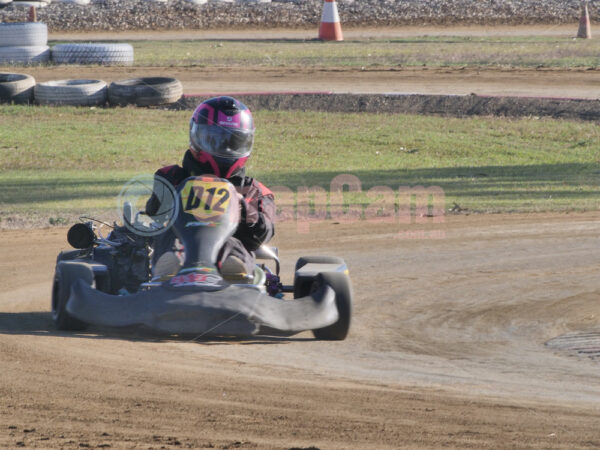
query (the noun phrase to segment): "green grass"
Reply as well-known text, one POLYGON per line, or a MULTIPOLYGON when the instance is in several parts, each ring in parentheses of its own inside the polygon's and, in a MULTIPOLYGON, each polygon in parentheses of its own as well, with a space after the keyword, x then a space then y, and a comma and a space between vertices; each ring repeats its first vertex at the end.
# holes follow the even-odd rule
POLYGON ((600 67, 600 40, 579 40, 563 37, 414 37, 389 40, 346 41, 339 43, 297 40, 241 40, 137 41, 133 42, 136 65, 147 66, 211 66, 244 67, 249 65, 258 66, 344 66, 358 67, 389 66, 474 66, 551 67, 600 67))
MULTIPOLYGON (((402 115, 334 114, 311 112, 256 112, 255 118, 258 129, 254 153, 249 163, 249 172, 270 185, 284 185, 294 190, 299 186, 319 185, 327 189, 335 175, 352 174, 359 178, 363 191, 377 185, 386 185, 396 190, 401 186, 439 186, 444 190, 447 207, 454 202, 472 211, 491 212, 514 211, 555 211, 597 209, 600 190, 600 129, 594 123, 543 119, 470 118, 466 119, 402 115)), ((97 214, 99 210, 114 218, 116 196, 125 182, 136 174, 151 173, 161 166, 179 162, 187 144, 188 111, 167 111, 143 109, 91 109, 0 106, 0 219, 5 223, 16 216, 39 224, 80 213, 97 214)), ((368 199, 363 195, 353 199, 367 204, 368 199)))

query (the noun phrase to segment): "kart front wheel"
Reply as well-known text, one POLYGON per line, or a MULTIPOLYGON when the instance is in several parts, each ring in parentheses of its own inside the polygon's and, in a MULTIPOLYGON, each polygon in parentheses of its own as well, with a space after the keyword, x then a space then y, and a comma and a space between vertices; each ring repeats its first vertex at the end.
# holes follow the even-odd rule
POLYGON ((334 272, 325 272, 317 275, 314 281, 312 290, 316 290, 326 284, 333 289, 335 293, 335 301, 339 316, 338 321, 331 325, 320 329, 313 330, 313 334, 317 339, 324 340, 343 340, 346 338, 350 328, 352 311, 352 289, 349 276, 344 273, 334 272))
POLYGON ((80 331, 87 328, 87 324, 71 316, 66 309, 67 302, 71 292, 71 287, 78 279, 82 278, 91 284, 93 281, 93 273, 86 267, 81 264, 73 262, 62 262, 57 265, 52 290, 52 317, 55 324, 59 330, 80 331))
POLYGON ((344 260, 340 257, 328 256, 303 256, 298 259, 296 263, 294 271, 296 272, 303 267, 308 264, 345 264, 344 260))
POLYGON ((303 256, 297 260, 294 271, 295 272, 294 283, 294 298, 298 298, 306 296, 313 292, 312 287, 317 273, 313 273, 309 276, 299 276, 298 272, 308 264, 314 264, 341 265, 345 266, 345 262, 341 257, 325 256, 303 256))

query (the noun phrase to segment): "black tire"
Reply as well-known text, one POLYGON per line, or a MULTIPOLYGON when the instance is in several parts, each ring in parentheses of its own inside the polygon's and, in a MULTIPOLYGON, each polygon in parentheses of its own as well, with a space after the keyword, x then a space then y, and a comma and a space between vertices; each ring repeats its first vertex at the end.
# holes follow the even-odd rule
POLYGON ((111 65, 132 65, 134 61, 134 52, 133 48, 130 44, 122 43, 73 43, 69 44, 58 44, 52 48, 52 59, 55 64, 88 64, 111 65))
POLYGON ((71 292, 71 288, 75 281, 82 279, 91 285, 93 284, 94 278, 92 270, 84 263, 80 263, 72 261, 65 261, 58 264, 56 268, 52 292, 52 317, 55 324, 59 330, 74 331, 80 331, 87 328, 87 324, 71 316, 66 309, 66 304, 69 298, 71 292))
POLYGON ((57 264, 62 261, 66 261, 73 260, 81 256, 82 252, 81 250, 67 250, 65 251, 61 251, 57 256, 56 264, 57 264))
POLYGON ((337 322, 327 327, 312 331, 315 338, 322 340, 344 340, 347 336, 350 328, 352 311, 352 300, 353 294, 349 276, 340 272, 326 272, 318 274, 314 283, 313 289, 317 289, 325 284, 330 286, 335 292, 336 296, 335 300, 338 311, 339 317, 337 322))
POLYGON ((174 78, 162 77, 144 77, 117 81, 110 84, 108 91, 108 98, 111 105, 116 106, 125 106, 133 104, 137 106, 152 106, 177 102, 183 96, 183 88, 181 82, 174 78))
POLYGON ((342 258, 338 257, 328 256, 305 256, 299 258, 295 266, 295 271, 297 271, 301 268, 307 264, 311 263, 324 264, 345 264, 345 262, 342 258))
POLYGON ((25 104, 32 103, 35 83, 35 79, 31 76, 26 74, 10 73, 0 73, 0 103, 8 103, 25 104))
POLYGON ((44 45, 45 46, 8 46, 4 47, 0 46, 0 64, 5 65, 24 65, 22 64, 30 65, 48 62, 50 58, 50 50, 48 46, 44 45))
POLYGON ((89 5, 91 2, 91 0, 57 0, 58 3, 66 3, 78 5, 89 5))
POLYGON ((0 23, 0 46, 4 47, 19 46, 46 46, 48 37, 48 29, 46 24, 38 22, 20 22, 16 23, 0 23))
POLYGON ((325 256, 305 256, 299 258, 295 266, 294 289, 294 297, 298 298, 309 295, 311 292, 312 287, 316 277, 297 277, 296 272, 306 265, 309 264, 345 264, 345 261, 341 257, 325 256))
POLYGON ((34 91, 35 103, 43 105, 59 105, 82 106, 96 106, 106 104, 107 92, 106 82, 99 80, 77 80, 64 80, 50 81, 39 83, 35 86, 34 91))
MULTIPOLYGON (((322 340, 344 340, 349 332, 352 312, 352 300, 353 296, 350 278, 346 273, 340 272, 324 272, 318 274, 315 278, 304 280, 295 280, 294 289, 294 297, 299 298, 307 296, 316 291, 325 284, 329 285, 336 292, 336 306, 338 310, 339 318, 337 322, 327 327, 312 331, 315 338, 322 340)), ((304 264, 311 262, 334 263, 338 263, 338 261, 312 261, 307 257, 308 261, 304 264)), ((332 257, 332 259, 341 259, 332 257)))

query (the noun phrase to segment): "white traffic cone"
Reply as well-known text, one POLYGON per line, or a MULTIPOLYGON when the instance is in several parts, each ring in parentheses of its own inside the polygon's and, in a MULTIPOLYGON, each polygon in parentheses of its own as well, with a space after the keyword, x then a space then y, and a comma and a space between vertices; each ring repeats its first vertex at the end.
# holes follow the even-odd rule
POLYGON ((322 16, 319 31, 319 39, 327 41, 342 41, 343 39, 341 25, 336 2, 335 0, 324 0, 322 16))
POLYGON ((587 3, 582 3, 582 11, 580 19, 578 32, 577 34, 577 38, 591 39, 591 30, 589 14, 588 10, 587 3))

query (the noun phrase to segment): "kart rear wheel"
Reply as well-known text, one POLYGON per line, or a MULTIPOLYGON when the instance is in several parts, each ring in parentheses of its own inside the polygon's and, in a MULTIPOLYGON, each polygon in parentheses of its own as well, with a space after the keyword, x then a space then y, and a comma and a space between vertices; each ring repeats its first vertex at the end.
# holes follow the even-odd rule
POLYGON ((59 330, 80 331, 87 328, 87 324, 71 316, 66 309, 66 305, 70 295, 72 286, 79 278, 91 284, 93 283, 93 272, 85 265, 80 263, 68 262, 62 262, 57 265, 53 284, 52 295, 52 317, 55 324, 59 330))
POLYGON ((338 321, 327 327, 319 329, 313 330, 313 334, 317 339, 324 340, 343 340, 346 338, 350 328, 352 311, 352 289, 349 276, 344 273, 334 272, 325 272, 317 275, 312 289, 317 289, 325 284, 329 286, 335 291, 335 301, 339 316, 338 321))
POLYGON ((56 264, 57 262, 57 264, 62 261, 73 260, 81 256, 82 252, 81 250, 67 250, 65 251, 61 251, 57 256, 56 264))

